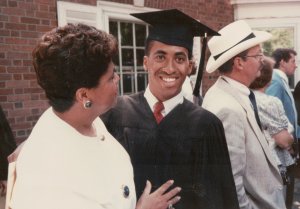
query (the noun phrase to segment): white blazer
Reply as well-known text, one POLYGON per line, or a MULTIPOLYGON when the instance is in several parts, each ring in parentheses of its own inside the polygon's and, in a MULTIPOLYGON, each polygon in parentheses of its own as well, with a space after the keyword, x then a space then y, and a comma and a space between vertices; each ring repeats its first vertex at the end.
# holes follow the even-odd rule
POLYGON ((286 208, 283 193, 282 180, 275 161, 268 146, 268 144, 256 121, 254 112, 249 103, 245 103, 240 96, 240 92, 234 88, 226 81, 221 76, 205 95, 202 106, 216 115, 222 122, 224 127, 232 168, 234 178, 236 186, 240 208, 245 209, 282 209, 286 208))

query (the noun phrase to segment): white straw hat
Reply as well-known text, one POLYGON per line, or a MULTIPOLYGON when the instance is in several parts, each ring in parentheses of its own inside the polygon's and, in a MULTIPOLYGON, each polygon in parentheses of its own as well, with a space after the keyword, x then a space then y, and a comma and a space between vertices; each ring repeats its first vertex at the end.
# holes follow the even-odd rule
POLYGON ((252 47, 265 41, 270 39, 272 35, 270 33, 262 31, 253 31, 247 23, 243 20, 238 20, 228 25, 223 28, 218 32, 221 36, 215 36, 210 39, 208 45, 211 53, 206 66, 206 70, 209 74, 213 72, 226 62, 236 55, 252 47))

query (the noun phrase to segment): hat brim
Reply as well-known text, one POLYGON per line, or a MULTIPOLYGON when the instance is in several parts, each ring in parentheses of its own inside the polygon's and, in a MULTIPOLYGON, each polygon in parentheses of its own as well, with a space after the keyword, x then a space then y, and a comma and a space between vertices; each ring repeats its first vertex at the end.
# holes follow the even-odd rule
POLYGON ((253 31, 255 37, 251 39, 249 39, 237 45, 231 49, 222 54, 216 61, 212 55, 209 58, 206 67, 206 71, 209 73, 211 73, 218 69, 221 65, 225 63, 233 57, 238 54, 244 51, 261 43, 270 39, 272 36, 271 34, 264 31, 253 31))

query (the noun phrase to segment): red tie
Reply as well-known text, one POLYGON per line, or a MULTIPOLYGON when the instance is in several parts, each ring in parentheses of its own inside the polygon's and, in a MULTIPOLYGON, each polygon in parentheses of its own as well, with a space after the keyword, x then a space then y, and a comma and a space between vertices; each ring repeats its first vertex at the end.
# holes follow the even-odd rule
POLYGON ((155 117, 158 124, 160 123, 163 118, 163 116, 161 112, 164 108, 164 106, 162 102, 158 101, 154 106, 154 117, 155 117))

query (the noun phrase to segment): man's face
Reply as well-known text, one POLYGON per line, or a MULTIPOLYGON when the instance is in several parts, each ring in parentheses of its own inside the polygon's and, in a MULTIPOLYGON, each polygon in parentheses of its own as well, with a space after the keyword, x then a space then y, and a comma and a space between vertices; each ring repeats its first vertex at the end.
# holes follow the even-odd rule
POLYGON ((191 71, 192 67, 192 63, 188 58, 188 50, 184 47, 168 45, 157 41, 151 41, 148 56, 144 56, 144 67, 147 72, 148 70, 149 83, 149 87, 152 93, 158 100, 163 101, 167 100, 177 95, 181 90, 182 85, 186 77, 191 71))
POLYGON ((263 63, 264 56, 260 45, 257 45, 249 49, 244 61, 243 62, 243 75, 245 82, 245 83, 248 87, 256 78, 260 76, 263 63))
POLYGON ((286 74, 286 75, 291 76, 294 74, 297 67, 296 63, 296 59, 295 55, 291 53, 290 56, 292 57, 286 62, 283 60, 281 60, 280 65, 282 69, 283 69, 286 74))

